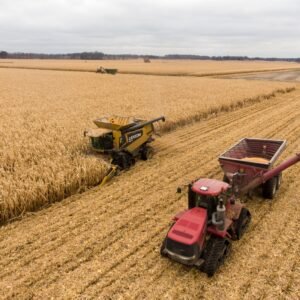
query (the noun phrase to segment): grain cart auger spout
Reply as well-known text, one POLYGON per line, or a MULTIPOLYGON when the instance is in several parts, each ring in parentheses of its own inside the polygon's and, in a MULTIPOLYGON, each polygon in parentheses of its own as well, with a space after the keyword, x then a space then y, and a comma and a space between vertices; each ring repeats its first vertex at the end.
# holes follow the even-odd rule
POLYGON ((273 164, 286 146, 286 141, 261 139, 242 139, 239 143, 233 146, 219 157, 219 161, 224 173, 224 181, 207 178, 201 178, 191 182, 188 186, 188 209, 179 213, 173 218, 173 222, 161 246, 161 255, 183 264, 197 267, 209 276, 213 275, 230 252, 232 240, 240 239, 246 230, 251 219, 251 215, 249 211, 239 200, 242 195, 257 187, 262 185, 263 196, 271 198, 280 186, 282 171, 300 161, 300 153, 273 168, 273 164))
POLYGON ((102 185, 109 180, 120 170, 128 169, 134 164, 137 158, 141 158, 143 160, 147 160, 153 156, 153 150, 149 145, 154 139, 152 135, 155 133, 154 123, 161 121, 165 122, 165 117, 163 116, 148 121, 131 117, 110 116, 112 117, 105 117, 94 120, 94 122, 98 128, 86 130, 83 135, 90 137, 91 146, 94 151, 110 155, 112 165, 108 173, 102 181, 101 184, 102 185))

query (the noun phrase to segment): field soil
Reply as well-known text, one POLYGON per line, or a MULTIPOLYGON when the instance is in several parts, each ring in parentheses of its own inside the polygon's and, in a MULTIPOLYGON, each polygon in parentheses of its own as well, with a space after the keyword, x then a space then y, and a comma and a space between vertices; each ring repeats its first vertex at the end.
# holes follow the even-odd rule
POLYGON ((299 69, 294 71, 285 71, 267 72, 257 73, 249 75, 248 74, 246 75, 230 76, 230 78, 240 78, 244 79, 261 80, 266 80, 271 81, 269 80, 275 81, 294 82, 300 82, 300 73, 299 69))
POLYGON ((166 123, 159 122, 160 130, 169 131, 175 128, 222 112, 231 110, 262 101, 272 101, 276 95, 289 91, 295 84, 287 83, 205 78, 128 75, 107 76, 94 73, 74 72, 62 72, 43 70, 0 69, 0 134, 0 223, 22 216, 26 211, 31 211, 85 190, 99 183, 108 171, 108 163, 99 156, 93 154, 89 147, 89 140, 82 135, 85 128, 93 128, 97 126, 91 121, 99 117, 114 114, 124 116, 135 116, 146 120, 165 115, 166 123))
POLYGON ((56 60, 46 59, 42 60, 36 59, 0 59, 0 68, 19 68, 57 70, 68 70, 79 71, 94 72, 101 66, 105 68, 117 68, 119 73, 136 74, 168 75, 185 76, 189 75, 196 76, 204 76, 218 74, 226 74, 250 72, 269 70, 300 69, 300 63, 279 61, 278 62, 264 61, 223 61, 201 60, 151 60, 151 63, 144 63, 143 59, 121 60, 56 60))
POLYGON ((258 193, 246 202, 253 216, 251 225, 242 240, 233 243, 233 253, 212 279, 195 269, 183 266, 160 256, 159 249, 174 214, 186 207, 186 193, 176 195, 176 188, 200 176, 222 178, 217 156, 242 137, 264 137, 288 140, 289 144, 281 159, 285 158, 300 150, 300 90, 276 97, 271 102, 265 101, 232 112, 224 113, 215 118, 184 127, 157 139, 153 145, 156 153, 152 160, 145 162, 138 162, 133 168, 117 177, 104 187, 97 187, 82 194, 73 196, 44 210, 32 214, 19 221, 0 228, 0 297, 4 299, 48 299, 52 298, 71 299, 77 298, 84 299, 217 299, 298 299, 300 291, 300 262, 299 258, 300 242, 298 238, 300 227, 299 203, 300 199, 299 164, 284 173, 282 186, 273 201, 263 200, 258 193))

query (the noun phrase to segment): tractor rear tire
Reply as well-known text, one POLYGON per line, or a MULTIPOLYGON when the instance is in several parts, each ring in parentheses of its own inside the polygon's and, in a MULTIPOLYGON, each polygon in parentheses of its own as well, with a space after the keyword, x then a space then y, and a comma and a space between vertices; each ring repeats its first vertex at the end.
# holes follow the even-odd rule
POLYGON ((222 265, 225 259, 229 254, 231 249, 231 241, 227 239, 212 236, 207 243, 206 249, 204 251, 204 256, 203 254, 204 262, 202 266, 201 265, 201 270, 206 273, 209 277, 213 276, 219 267, 221 265, 222 265))
POLYGON ((246 230, 251 220, 251 215, 248 209, 244 207, 241 210, 238 220, 236 221, 235 230, 235 235, 237 240, 241 239, 241 238, 246 230))
POLYGON ((269 199, 273 199, 276 193, 277 187, 277 177, 274 177, 270 179, 263 184, 263 197, 269 199))

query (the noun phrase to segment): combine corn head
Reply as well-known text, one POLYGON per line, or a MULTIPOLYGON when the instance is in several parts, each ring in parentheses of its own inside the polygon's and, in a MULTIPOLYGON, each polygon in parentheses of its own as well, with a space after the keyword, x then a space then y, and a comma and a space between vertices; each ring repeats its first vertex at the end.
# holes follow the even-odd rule
POLYGON ((112 116, 107 118, 105 117, 94 120, 94 122, 98 128, 86 130, 83 135, 90 137, 91 146, 94 151, 110 155, 112 165, 109 171, 101 183, 101 185, 105 184, 108 181, 120 170, 125 170, 130 168, 135 162, 137 158, 141 158, 142 160, 146 160, 152 157, 153 153, 153 149, 148 145, 155 139, 151 136, 155 133, 154 123, 160 121, 160 120, 165 121, 165 117, 161 117, 148 121, 131 117, 126 117, 112 116))

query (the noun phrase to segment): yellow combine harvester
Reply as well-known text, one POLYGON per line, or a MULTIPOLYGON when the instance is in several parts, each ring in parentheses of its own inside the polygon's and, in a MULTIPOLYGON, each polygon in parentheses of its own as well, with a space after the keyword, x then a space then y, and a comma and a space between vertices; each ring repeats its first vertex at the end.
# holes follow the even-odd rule
POLYGON ((136 158, 140 157, 141 159, 146 160, 151 157, 153 152, 149 144, 154 140, 152 136, 154 132, 154 127, 153 123, 160 121, 160 120, 165 121, 165 117, 160 117, 149 121, 133 118, 135 117, 128 117, 112 116, 110 117, 105 117, 94 120, 94 122, 98 128, 86 130, 83 135, 90 137, 92 148, 96 151, 102 153, 110 154, 112 159, 111 162, 113 165, 107 175, 103 180, 101 184, 102 185, 112 177, 114 176, 118 169, 127 169, 135 163, 136 158))

